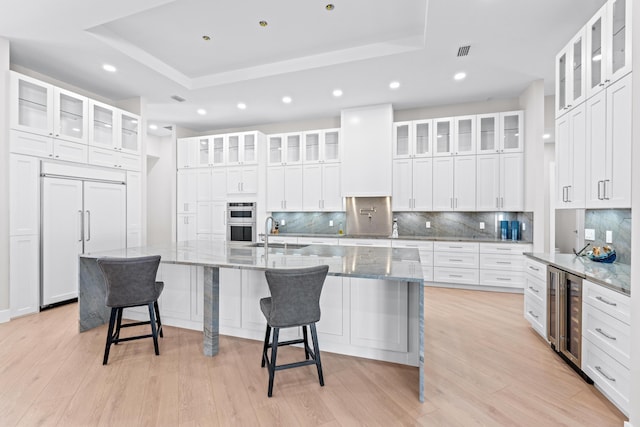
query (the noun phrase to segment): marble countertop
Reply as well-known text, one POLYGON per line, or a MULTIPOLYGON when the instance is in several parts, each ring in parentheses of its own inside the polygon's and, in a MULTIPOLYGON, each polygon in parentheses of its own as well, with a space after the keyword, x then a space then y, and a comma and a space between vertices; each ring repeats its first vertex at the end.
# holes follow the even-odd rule
POLYGON ((503 240, 495 238, 494 239, 482 237, 445 237, 423 236, 405 236, 401 235, 396 239, 389 236, 369 235, 359 235, 347 234, 343 235, 333 234, 322 234, 300 233, 280 233, 278 234, 270 234, 270 236, 277 237, 290 237, 321 238, 334 238, 347 239, 351 238, 366 239, 408 240, 427 241, 447 241, 468 242, 491 243, 504 243, 527 244, 532 244, 532 242, 519 240, 515 241, 511 240, 503 240))
POLYGON ((525 253, 524 255, 541 262, 547 264, 576 275, 603 286, 626 295, 630 295, 630 265, 615 263, 609 264, 596 262, 592 261, 586 257, 578 257, 573 254, 547 253, 525 253))
POLYGON ((286 248, 270 246, 266 254, 263 247, 248 243, 199 241, 181 242, 83 254, 79 257, 89 258, 108 257, 121 257, 128 258, 151 255, 161 255, 163 263, 169 263, 232 268, 264 270, 270 268, 300 268, 325 264, 329 266, 329 275, 400 281, 423 282, 423 276, 418 249, 311 245, 300 248, 286 248))

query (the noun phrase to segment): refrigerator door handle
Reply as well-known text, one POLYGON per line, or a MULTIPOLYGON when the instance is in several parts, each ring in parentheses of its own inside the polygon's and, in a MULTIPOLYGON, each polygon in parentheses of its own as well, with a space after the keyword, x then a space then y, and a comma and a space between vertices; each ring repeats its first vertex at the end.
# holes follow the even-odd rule
POLYGON ((84 218, 82 210, 78 210, 79 218, 80 219, 79 224, 80 225, 79 230, 80 231, 79 236, 78 242, 82 242, 84 239, 84 218))
POLYGON ((87 242, 91 240, 91 231, 90 233, 91 227, 91 215, 89 210, 86 210, 87 218, 87 236, 86 240, 87 242))

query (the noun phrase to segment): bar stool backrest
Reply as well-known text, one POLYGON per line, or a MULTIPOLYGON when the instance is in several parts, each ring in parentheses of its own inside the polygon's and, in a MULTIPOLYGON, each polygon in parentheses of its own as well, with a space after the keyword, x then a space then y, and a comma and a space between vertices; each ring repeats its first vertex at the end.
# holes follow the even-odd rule
POLYGON ((156 284, 156 276, 161 257, 159 255, 133 258, 99 258, 97 262, 104 275, 106 286, 106 307, 124 307, 142 305, 152 303, 158 299, 159 293, 156 284))

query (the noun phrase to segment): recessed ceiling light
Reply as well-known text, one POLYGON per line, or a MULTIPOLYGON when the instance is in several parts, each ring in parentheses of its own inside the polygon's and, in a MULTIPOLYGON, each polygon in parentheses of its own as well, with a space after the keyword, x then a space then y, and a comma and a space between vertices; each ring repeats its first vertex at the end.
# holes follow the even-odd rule
POLYGON ((325 7, 325 8, 327 11, 331 11, 335 9, 335 8, 334 4, 327 4, 325 7))
POLYGON ((149 129, 153 130, 157 130, 158 128, 158 126, 154 124, 150 124, 149 127, 149 129))
POLYGON ((237 108, 238 108, 242 110, 246 109, 247 107, 248 106, 244 103, 241 102, 237 104, 237 108))
POLYGON ((454 79, 460 81, 458 80, 462 80, 466 78, 466 73, 464 72, 459 72, 454 75, 454 79))
POLYGON ((211 39, 212 38, 208 35, 203 35, 202 38, 204 41, 210 41, 211 39))
POLYGON ((207 113, 208 112, 204 109, 201 108, 197 110, 197 114, 202 115, 206 115, 207 113))
POLYGON ((544 135, 543 133, 543 139, 549 139, 551 135, 549 133, 545 133, 544 135))
POLYGON ((103 64, 103 68, 105 71, 112 72, 116 72, 117 70, 115 66, 108 64, 103 64))
POLYGON ((264 20, 260 20, 262 21, 259 21, 259 25, 262 27, 266 27, 268 26, 268 22, 264 20))
POLYGON ((286 96, 282 98, 282 102, 286 104, 288 104, 292 102, 292 98, 288 96, 286 96))
POLYGON ((343 95, 343 91, 340 89, 335 89, 333 92, 333 96, 336 97, 341 97, 343 95))
POLYGON ((602 60, 602 54, 597 54, 593 56, 592 59, 593 62, 598 62, 602 60))
POLYGON ((392 89, 396 89, 400 87, 400 83, 397 81, 392 81, 389 85, 390 88, 392 89))

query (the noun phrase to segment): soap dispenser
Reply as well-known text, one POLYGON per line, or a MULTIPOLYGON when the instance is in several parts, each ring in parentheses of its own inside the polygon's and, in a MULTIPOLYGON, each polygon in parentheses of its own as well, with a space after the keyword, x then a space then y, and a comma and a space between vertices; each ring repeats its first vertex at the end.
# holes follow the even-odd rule
POLYGON ((393 219, 392 236, 390 237, 394 238, 398 238, 398 225, 397 218, 395 218, 393 219))

